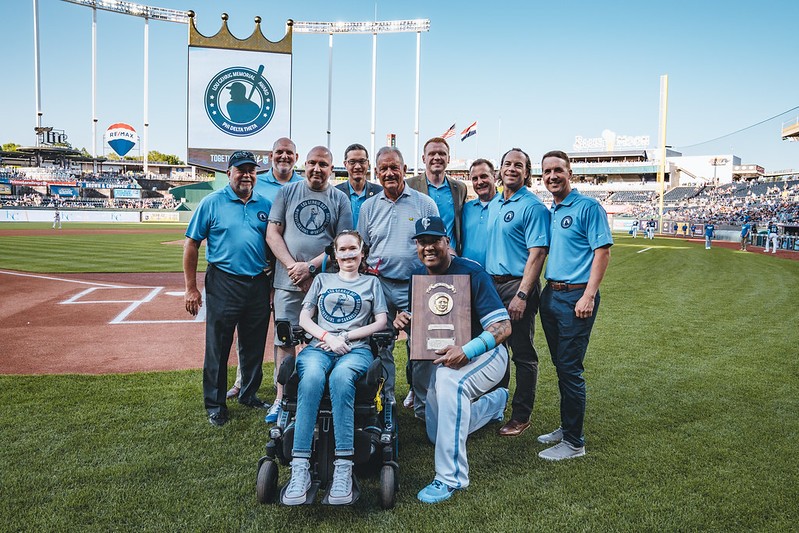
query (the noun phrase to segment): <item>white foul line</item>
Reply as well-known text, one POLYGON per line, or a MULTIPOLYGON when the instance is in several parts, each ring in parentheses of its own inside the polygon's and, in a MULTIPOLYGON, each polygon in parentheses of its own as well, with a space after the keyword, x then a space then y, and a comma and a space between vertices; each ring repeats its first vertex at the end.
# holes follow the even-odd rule
POLYGON ((647 251, 653 249, 652 247, 648 247, 643 249, 635 253, 642 253, 647 251))
POLYGON ((96 282, 91 282, 46 276, 33 274, 13 272, 0 270, 0 274, 12 275, 13 276, 26 277, 73 283, 91 285, 96 287, 125 288, 125 287, 118 285, 108 284, 96 282))

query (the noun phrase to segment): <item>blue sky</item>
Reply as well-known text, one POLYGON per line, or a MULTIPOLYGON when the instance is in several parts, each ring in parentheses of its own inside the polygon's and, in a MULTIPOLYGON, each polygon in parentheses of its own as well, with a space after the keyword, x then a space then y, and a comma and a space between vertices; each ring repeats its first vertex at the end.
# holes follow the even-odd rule
MULTIPOLYGON (((443 133, 455 121, 459 132, 477 119, 479 133, 464 142, 452 138, 454 158, 496 157, 512 146, 523 147, 535 160, 551 148, 571 151, 575 136, 599 137, 605 128, 622 135, 649 135, 657 143, 660 75, 669 74, 668 143, 687 155, 736 154, 746 163, 762 164, 768 171, 799 167, 799 144, 780 140, 781 123, 799 116, 798 110, 734 136, 691 148, 679 148, 719 137, 799 105, 799 72, 792 57, 799 1, 732 1, 608 2, 578 1, 546 2, 535 0, 498 2, 346 1, 161 0, 150 5, 196 11, 199 30, 209 36, 218 30, 222 11, 229 13, 231 31, 240 38, 250 35, 257 14, 268 38, 281 39, 287 18, 306 21, 357 21, 378 20, 430 18, 431 32, 422 34, 421 89, 421 140, 443 133)), ((59 0, 39 0, 44 124, 65 130, 73 146, 91 148, 91 10, 59 0)), ((112 123, 125 121, 141 132, 143 120, 143 19, 98 11, 98 151, 102 133, 112 123)), ((187 28, 182 25, 150 21, 150 148, 186 157, 187 28)), ((32 2, 28 0, 0 1, 0 19, 6 22, 1 38, 5 76, 0 88, 4 109, 0 117, 0 142, 34 143, 35 115, 32 2)), ((371 35, 347 35, 334 38, 333 149, 336 164, 341 164, 343 148, 353 141, 370 146, 371 35)), ((409 161, 413 158, 415 34, 392 34, 378 37, 376 144, 381 146, 388 132, 397 133, 398 145, 409 161)), ((303 157, 312 146, 326 143, 328 52, 328 36, 297 34, 294 40, 293 136, 303 157)))

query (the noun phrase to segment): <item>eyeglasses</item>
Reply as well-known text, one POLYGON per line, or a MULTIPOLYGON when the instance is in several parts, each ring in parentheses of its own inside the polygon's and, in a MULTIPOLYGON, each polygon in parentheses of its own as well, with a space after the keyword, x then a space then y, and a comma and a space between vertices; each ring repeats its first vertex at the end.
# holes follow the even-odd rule
POLYGON ((368 159, 349 159, 344 162, 346 163, 353 166, 358 165, 365 166, 369 163, 368 159))

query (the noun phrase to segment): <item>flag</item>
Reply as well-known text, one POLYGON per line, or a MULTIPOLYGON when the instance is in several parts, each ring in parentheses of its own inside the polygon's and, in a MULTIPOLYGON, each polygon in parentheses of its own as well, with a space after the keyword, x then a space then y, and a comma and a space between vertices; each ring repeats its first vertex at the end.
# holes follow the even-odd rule
POLYGON ((452 137, 456 135, 456 131, 455 128, 456 124, 454 122, 453 124, 446 132, 441 135, 442 138, 445 139, 452 137))
POLYGON ((469 126, 461 132, 461 141, 464 141, 469 137, 477 134, 477 121, 475 121, 469 126))

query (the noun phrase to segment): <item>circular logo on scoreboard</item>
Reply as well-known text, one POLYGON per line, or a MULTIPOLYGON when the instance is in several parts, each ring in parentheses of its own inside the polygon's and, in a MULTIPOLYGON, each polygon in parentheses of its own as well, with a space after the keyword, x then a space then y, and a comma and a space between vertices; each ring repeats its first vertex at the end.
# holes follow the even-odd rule
POLYGON ((230 67, 216 74, 210 81, 205 91, 204 102, 208 117, 217 128, 227 134, 237 137, 245 137, 253 135, 263 130, 273 118, 275 107, 274 93, 272 87, 263 75, 263 64, 256 71, 245 67, 230 67))

